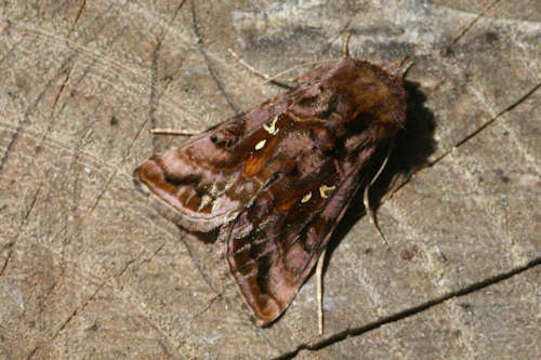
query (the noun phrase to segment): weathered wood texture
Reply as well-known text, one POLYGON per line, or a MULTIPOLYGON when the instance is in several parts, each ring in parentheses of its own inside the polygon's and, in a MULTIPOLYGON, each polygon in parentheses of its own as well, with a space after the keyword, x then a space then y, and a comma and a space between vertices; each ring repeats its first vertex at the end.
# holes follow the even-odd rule
POLYGON ((219 359, 297 357, 334 359, 533 358, 540 353, 540 201, 541 7, 538 0, 419 1, 320 1, 76 1, 1 1, 0 5, 0 359, 107 358, 176 358, 219 359), (379 221, 391 245, 391 252, 377 237, 359 204, 353 208, 336 237, 325 275, 325 336, 317 337, 315 278, 310 279, 283 318, 269 329, 252 326, 224 262, 222 244, 201 242, 159 216, 132 185, 131 173, 136 164, 179 138, 151 136, 151 127, 172 127, 198 131, 281 92, 244 69, 226 50, 232 48, 253 67, 272 75, 303 62, 339 57, 344 31, 352 32, 350 47, 356 57, 379 63, 401 60, 407 55, 415 63, 407 75, 410 96, 408 126, 379 188, 399 188, 393 197, 379 198, 379 221))

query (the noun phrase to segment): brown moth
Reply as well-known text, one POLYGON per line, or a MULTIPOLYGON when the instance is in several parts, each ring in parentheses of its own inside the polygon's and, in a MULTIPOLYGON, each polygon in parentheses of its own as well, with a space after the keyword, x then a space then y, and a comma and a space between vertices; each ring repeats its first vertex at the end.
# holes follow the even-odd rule
POLYGON ((226 260, 243 298, 252 311, 258 325, 263 326, 278 318, 290 304, 309 275, 352 200, 374 178, 375 154, 378 149, 388 147, 396 133, 405 123, 406 95, 402 81, 402 73, 397 65, 380 66, 346 56, 335 63, 318 67, 296 78, 297 87, 245 113, 229 119, 188 140, 180 146, 152 156, 134 171, 135 182, 166 209, 165 215, 187 231, 200 233, 218 231, 218 240, 226 244, 226 260))

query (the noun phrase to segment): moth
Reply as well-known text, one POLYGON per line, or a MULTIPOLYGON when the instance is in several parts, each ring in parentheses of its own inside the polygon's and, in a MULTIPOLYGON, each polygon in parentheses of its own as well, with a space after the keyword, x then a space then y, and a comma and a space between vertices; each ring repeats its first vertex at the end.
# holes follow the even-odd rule
POLYGON ((345 55, 332 64, 322 65, 296 78, 296 87, 242 114, 233 117, 187 140, 179 146, 153 156, 136 168, 133 175, 136 184, 159 204, 164 215, 189 232, 206 233, 217 231, 218 241, 226 245, 225 257, 231 274, 238 285, 243 299, 253 313, 257 325, 264 326, 278 318, 290 304, 311 273, 352 200, 374 180, 374 169, 383 168, 384 164, 375 164, 380 149, 389 147, 397 132, 405 125, 406 95, 399 66, 395 64, 380 66, 345 55))

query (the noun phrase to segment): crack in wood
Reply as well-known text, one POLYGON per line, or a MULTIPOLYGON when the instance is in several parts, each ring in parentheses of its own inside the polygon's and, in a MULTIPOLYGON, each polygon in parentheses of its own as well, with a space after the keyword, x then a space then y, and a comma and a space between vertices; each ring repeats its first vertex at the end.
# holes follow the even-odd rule
POLYGON ((452 41, 451 46, 451 47, 455 45, 472 29, 475 24, 487 14, 492 8, 498 4, 501 0, 497 0, 485 8, 485 10, 475 17, 475 19, 471 21, 457 37, 452 41))
MULTIPOLYGON (((148 118, 150 119, 152 130, 157 127, 154 115, 157 110, 159 101, 163 93, 158 90, 160 89, 159 82, 159 60, 163 42, 165 39, 167 32, 165 27, 161 27, 159 34, 156 36, 157 42, 151 54, 150 77, 151 77, 150 83, 149 106, 148 118)), ((181 0, 181 1, 173 13, 167 24, 171 26, 178 15, 186 0, 181 0)), ((152 137, 152 144, 154 149, 156 150, 155 137, 152 137)), ((172 82, 173 78, 167 79, 166 85, 172 82)))
POLYGON ((537 258, 530 262, 526 265, 515 269, 472 284, 464 288, 439 297, 416 306, 383 318, 382 319, 358 328, 349 329, 345 331, 335 334, 321 341, 311 344, 302 344, 292 351, 273 358, 273 360, 287 360, 295 358, 298 353, 302 350, 316 351, 340 342, 345 340, 350 337, 359 336, 377 329, 385 325, 403 320, 412 317, 454 298, 465 296, 514 277, 538 266, 541 266, 541 258, 537 258))
POLYGON ((511 111, 516 107, 525 101, 532 95, 541 87, 541 83, 536 85, 522 96, 497 114, 494 117, 483 124, 459 141, 449 150, 445 152, 434 160, 429 163, 425 166, 421 168, 414 170, 406 180, 397 186, 393 194, 397 192, 404 186, 419 172, 423 170, 434 166, 441 161, 451 154, 453 151, 466 143, 474 137, 478 135, 482 132, 488 127, 497 121, 501 117, 507 113, 511 111))
POLYGON ((192 25, 194 34, 196 38, 196 42, 198 49, 204 57, 206 65, 210 75, 215 83, 218 89, 222 94, 226 101, 233 111, 237 114, 241 113, 241 109, 235 104, 229 95, 226 91, 222 83, 218 78, 215 70, 211 63, 210 58, 206 52, 203 46, 203 41, 199 30, 197 18, 197 14, 195 6, 192 1, 191 5, 192 25))
POLYGON ((70 30, 70 34, 74 31, 77 24, 86 6, 86 0, 82 0, 79 8, 73 23, 72 25, 72 29, 70 30))
POLYGON ((205 282, 209 287, 215 294, 215 295, 219 295, 220 293, 213 284, 210 278, 207 274, 203 269, 201 265, 193 255, 193 249, 189 246, 189 242, 185 241, 185 237, 181 237, 180 240, 184 245, 189 257, 197 270, 198 271, 205 282))
MULTIPOLYGON (((27 360, 32 359, 39 349, 45 344, 53 342, 58 336, 76 316, 80 313, 96 298, 98 294, 110 280, 121 277, 138 259, 142 258, 147 249, 143 249, 138 255, 126 261, 123 267, 119 270, 102 281, 96 288, 93 293, 84 300, 83 303, 75 308, 59 326, 50 338, 45 341, 39 342, 30 352, 26 358, 27 360)), ((164 246, 165 242, 154 251, 151 254, 147 259, 142 259, 141 262, 143 263, 151 261, 164 246)), ((153 326, 157 330, 161 330, 155 326, 153 326)), ((163 333, 159 331, 164 337, 163 333)))

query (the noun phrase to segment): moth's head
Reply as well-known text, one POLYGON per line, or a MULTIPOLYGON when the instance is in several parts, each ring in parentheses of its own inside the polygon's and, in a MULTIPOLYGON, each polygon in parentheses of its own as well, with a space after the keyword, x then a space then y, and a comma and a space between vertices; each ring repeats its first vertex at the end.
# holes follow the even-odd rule
POLYGON ((365 122, 365 126, 375 126, 378 138, 392 136, 399 129, 405 125, 406 107, 406 94, 402 79, 402 71, 399 65, 395 63, 384 66, 380 66, 346 56, 336 66, 330 77, 326 80, 338 86, 338 93, 342 92, 348 95, 352 113, 349 118, 359 122, 365 122))

